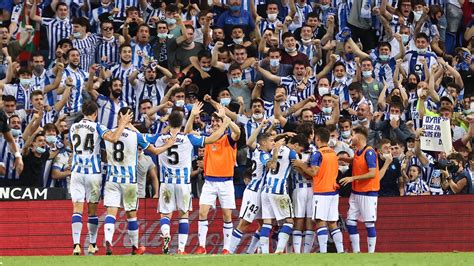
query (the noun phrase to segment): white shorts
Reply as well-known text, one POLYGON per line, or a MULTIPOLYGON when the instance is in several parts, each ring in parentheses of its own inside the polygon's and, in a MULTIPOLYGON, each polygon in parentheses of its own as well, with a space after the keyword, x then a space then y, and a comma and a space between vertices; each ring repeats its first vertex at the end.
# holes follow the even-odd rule
POLYGON ((102 174, 85 174, 73 172, 71 174, 70 186, 70 190, 71 198, 73 202, 85 202, 83 201, 94 203, 98 203, 100 199, 101 190, 102 184, 102 174))
POLYGON ((205 180, 199 201, 199 205, 205 205, 216 206, 216 199, 218 197, 221 208, 226 209, 236 209, 235 198, 233 180, 232 179, 222 182, 217 182, 205 180))
POLYGON ((122 208, 126 211, 134 211, 138 209, 138 201, 137 184, 125 183, 119 183, 107 181, 105 186, 104 195, 104 205, 107 207, 113 207, 122 208))
POLYGON ((375 222, 377 218, 377 206, 378 196, 372 196, 362 195, 351 193, 349 200, 349 208, 347 218, 349 220, 358 220, 362 222, 375 222))
POLYGON ((294 214, 295 218, 312 218, 313 214, 313 208, 312 203, 313 191, 312 187, 305 187, 301 188, 296 188, 293 190, 292 197, 292 201, 294 210, 294 214))
POLYGON ((257 219, 261 219, 262 215, 261 200, 261 191, 257 192, 247 189, 245 189, 243 195, 241 207, 239 215, 239 218, 244 220, 250 223, 257 219))
POLYGON ((262 219, 275 219, 278 221, 283 220, 287 218, 293 218, 294 213, 292 204, 289 195, 285 194, 281 195, 279 194, 275 194, 264 192, 261 193, 262 219))
POLYGON ((179 184, 161 183, 160 187, 158 211, 163 214, 169 214, 177 210, 185 213, 193 209, 191 207, 192 202, 191 191, 191 184, 179 184))
POLYGON ((313 204, 312 202, 313 210, 313 220, 319 220, 333 222, 337 221, 339 218, 339 214, 338 210, 339 204, 339 195, 338 194, 334 195, 313 195, 313 204))

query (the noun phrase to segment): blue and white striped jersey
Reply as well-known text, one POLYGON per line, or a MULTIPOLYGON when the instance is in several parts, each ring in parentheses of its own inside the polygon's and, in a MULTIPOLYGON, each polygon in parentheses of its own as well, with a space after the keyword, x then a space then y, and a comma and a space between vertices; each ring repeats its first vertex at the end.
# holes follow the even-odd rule
MULTIPOLYGON (((175 144, 169 148, 166 152, 159 154, 158 157, 160 168, 160 183, 177 184, 190 184, 191 179, 192 165, 194 147, 204 147, 205 141, 205 137, 201 136, 197 136, 190 134, 180 134, 177 135, 175 144)), ((166 140, 170 138, 170 134, 158 135, 147 136, 147 140, 151 143, 153 143, 158 147, 164 145, 166 140)))
POLYGON ((88 80, 89 74, 85 71, 79 68, 75 71, 69 66, 64 69, 64 73, 62 77, 62 83, 64 84, 67 78, 71 77, 73 81, 73 86, 71 89, 71 94, 68 102, 65 108, 65 112, 73 112, 73 113, 81 111, 83 102, 82 90, 88 80))
MULTIPOLYGON (((44 93, 44 91, 45 86, 46 86, 52 83, 52 82, 55 78, 55 76, 52 70, 53 69, 46 70, 46 69, 40 74, 42 75, 36 76, 33 72, 32 78, 33 82, 33 86, 36 87, 41 88, 44 93)), ((57 93, 53 90, 47 93, 44 97, 44 101, 46 105, 54 106, 56 102, 57 93)))
MULTIPOLYGON (((5 167, 5 174, 4 176, 0 176, 0 179, 17 180, 19 179, 19 174, 17 174, 15 169, 14 168, 14 164, 15 158, 14 154, 12 154, 7 141, 6 141, 4 137, 0 137, 0 162, 4 163, 5 167)), ((17 138, 15 138, 15 140, 17 147, 20 151, 22 150, 24 145, 24 141, 21 135, 17 138)))
MULTIPOLYGON (((295 188, 303 188, 312 187, 312 181, 308 179, 293 168, 292 169, 291 173, 292 175, 292 187, 295 188)), ((311 156, 311 152, 305 152, 301 154, 297 154, 298 159, 301 160, 309 165, 309 160, 311 156)))
POLYGON ((111 12, 114 6, 110 5, 106 7, 100 6, 96 8, 91 11, 91 15, 89 19, 89 23, 91 24, 91 31, 96 33, 100 32, 100 23, 99 16, 104 13, 111 12))
POLYGON ((112 36, 110 40, 105 39, 102 35, 97 35, 98 41, 97 50, 96 55, 95 62, 102 64, 105 67, 109 67, 114 65, 119 62, 119 49, 120 45, 119 38, 115 36, 112 36), (106 62, 102 62, 102 57, 106 57, 108 59, 104 61, 106 62))
POLYGON ((281 77, 281 85, 284 86, 287 90, 288 99, 290 106, 291 106, 307 98, 312 95, 314 95, 314 90, 317 83, 317 81, 316 76, 313 76, 308 79, 305 89, 301 90, 300 90, 296 87, 304 81, 299 81, 292 75, 284 77, 281 77))
POLYGON ((264 188, 265 192, 273 194, 288 194, 288 185, 287 183, 291 168, 291 160, 297 159, 297 153, 293 150, 285 146, 282 146, 279 151, 278 156, 277 164, 275 169, 268 171, 264 188))
POLYGON ((426 79, 424 72, 424 68, 419 59, 423 57, 424 57, 427 62, 428 69, 432 69, 433 66, 438 64, 437 61, 437 57, 435 53, 427 51, 423 54, 419 54, 416 50, 411 50, 405 53, 404 62, 402 65, 407 73, 410 74, 410 73, 414 73, 418 75, 422 81, 426 79))
POLYGON ((123 100, 130 106, 135 106, 135 91, 132 86, 128 79, 132 72, 136 70, 136 69, 132 64, 130 67, 126 68, 122 66, 123 65, 119 63, 111 67, 110 70, 112 74, 111 78, 117 78, 121 80, 123 85, 122 93, 122 100, 123 100))
POLYGON ((72 39, 73 47, 77 49, 79 51, 80 55, 80 68, 85 71, 88 72, 90 67, 95 63, 95 54, 98 42, 98 39, 96 35, 92 34, 91 34, 82 39, 78 39, 74 38, 72 39))
POLYGON ((246 189, 257 192, 260 191, 265 183, 265 178, 267 171, 266 164, 271 158, 271 154, 258 148, 253 151, 253 156, 251 162, 252 176, 251 180, 247 186, 246 189))
POLYGON ((149 99, 152 103, 152 106, 157 106, 160 104, 161 100, 164 96, 165 89, 167 85, 164 81, 165 81, 165 77, 160 78, 162 79, 157 79, 151 84, 146 81, 143 74, 139 74, 136 81, 134 88, 135 93, 136 97, 136 103, 135 114, 139 114, 139 102, 145 99, 149 99))
MULTIPOLYGON (((41 119, 40 126, 40 127, 44 127, 44 125, 49 123, 53 123, 56 118, 58 114, 58 113, 54 108, 54 106, 52 106, 50 111, 44 111, 43 116, 41 119)), ((32 121, 34 114, 35 113, 31 112, 25 117, 24 124, 25 122, 25 127, 32 121)))
POLYGON ((98 122, 108 128, 114 128, 117 126, 118 114, 120 109, 127 106, 127 103, 121 100, 117 103, 108 97, 100 94, 96 101, 99 108, 98 113, 98 122))
POLYGON ((144 45, 141 45, 133 40, 132 40, 130 44, 132 48, 132 63, 135 67, 140 68, 144 62, 144 58, 153 56, 153 52, 150 44, 148 43, 144 45))
POLYGON ((49 59, 51 60, 55 58, 56 44, 61 40, 69 37, 72 33, 72 26, 70 20, 66 18, 66 19, 62 20, 58 18, 42 18, 41 24, 46 27, 47 32, 47 36, 49 47, 49 59))
POLYGON ((158 8, 157 9, 153 8, 150 4, 148 4, 145 11, 145 22, 150 28, 155 29, 156 29, 156 24, 151 21, 151 18, 154 17, 158 17, 160 21, 161 20, 165 20, 165 12, 162 12, 162 10, 158 8))
MULTIPOLYGON (((130 183, 132 184, 137 183, 137 177, 136 170, 138 162, 138 145, 145 150, 150 144, 147 142, 142 134, 126 128, 122 133, 118 141, 114 143, 106 141, 105 143, 107 155, 107 160, 108 164, 107 169, 107 182, 124 183, 130 183)), ((116 128, 111 130, 113 131, 117 130, 116 128)))
POLYGON ((409 194, 407 193, 413 194, 420 195, 426 192, 429 192, 430 190, 426 182, 420 178, 417 178, 416 180, 408 182, 405 186, 405 195, 409 194))
POLYGON ((19 83, 15 83, 17 84, 5 84, 4 88, 3 89, 3 95, 10 95, 15 97, 16 101, 16 106, 17 110, 25 109, 29 109, 31 108, 30 97, 31 89, 31 85, 29 88, 25 88, 19 83))
POLYGON ((69 140, 73 148, 73 156, 71 172, 86 174, 97 174, 101 173, 101 167, 100 144, 103 136, 108 130, 105 126, 87 119, 82 119, 82 120, 72 125, 69 132, 69 140))
POLYGON ((139 8, 140 8, 139 4, 139 0, 115 0, 114 2, 113 0, 114 6, 116 9, 117 7, 119 11, 114 17, 114 22, 122 22, 125 20, 126 14, 126 9, 133 6, 139 8))

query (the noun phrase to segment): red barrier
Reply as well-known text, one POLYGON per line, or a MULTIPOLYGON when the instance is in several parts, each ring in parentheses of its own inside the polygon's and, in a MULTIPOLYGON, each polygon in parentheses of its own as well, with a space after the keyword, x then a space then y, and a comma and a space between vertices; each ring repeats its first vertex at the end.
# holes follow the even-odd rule
MULTIPOLYGON (((377 252, 415 252, 474 251, 474 211, 472 207, 474 202, 474 196, 466 195, 464 196, 428 196, 393 198, 379 198, 377 229, 377 252)), ((29 255, 68 255, 72 252, 71 219, 72 205, 70 201, 22 201, 0 202, 0 256, 29 255)), ((156 212, 157 200, 148 199, 140 202, 140 209, 138 213, 140 224, 140 243, 147 247, 147 252, 154 254, 161 253, 161 245, 159 216, 156 212)), ((210 211, 209 218, 209 230, 207 240, 207 248, 209 253, 215 253, 220 252, 222 244, 222 219, 220 209, 210 211)), ((117 218, 116 229, 114 237, 114 254, 125 254, 130 252, 130 243, 127 233, 127 228, 125 212, 120 211, 117 218)), ((194 210, 190 214, 190 233, 187 251, 193 253, 198 244, 197 228, 198 212, 198 201, 194 200, 193 205, 194 210)), ((103 221, 105 217, 105 210, 101 205, 98 212, 100 222, 98 243, 103 243, 103 221)), ((176 251, 177 239, 177 219, 172 219, 172 252, 176 251)), ((366 235, 364 227, 361 223, 358 228, 361 235, 361 250, 366 253, 366 235)), ((87 249, 87 217, 84 217, 82 243, 87 249)), ((341 199, 340 204, 341 215, 345 218, 348 207, 347 199, 341 199)), ((240 251, 247 245, 252 235, 250 232, 243 239, 240 251)), ((350 250, 347 233, 344 233, 345 249, 350 250)), ((104 248, 99 244, 99 254, 104 254, 104 248)), ((233 213, 234 218, 238 216, 238 210, 233 213)))

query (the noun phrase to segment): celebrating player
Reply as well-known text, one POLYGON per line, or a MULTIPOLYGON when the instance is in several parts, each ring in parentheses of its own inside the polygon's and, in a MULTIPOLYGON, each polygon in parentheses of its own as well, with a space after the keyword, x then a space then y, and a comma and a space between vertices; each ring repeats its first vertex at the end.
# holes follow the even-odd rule
MULTIPOLYGON (((264 180, 267 170, 267 164, 272 157, 270 152, 274 147, 274 138, 268 133, 259 134, 268 124, 268 120, 263 120, 256 130, 254 130, 247 141, 247 145, 252 151, 252 162, 251 160, 252 177, 243 194, 242 203, 239 215, 240 220, 238 226, 233 230, 230 243, 230 253, 235 253, 240 242, 244 232, 246 232, 249 225, 256 219, 261 219, 261 190, 265 181, 264 180)), ((256 235, 247 249, 247 253, 253 254, 256 248, 257 242, 260 237, 259 230, 257 230, 256 235)))
MULTIPOLYGON (((232 210, 236 207, 235 203, 234 188, 233 184, 234 168, 236 161, 237 146, 236 143, 240 137, 240 128, 234 122, 230 121, 228 125, 222 124, 227 120, 224 107, 220 105, 216 105, 218 112, 213 114, 211 118, 211 127, 214 132, 221 132, 217 141, 210 142, 205 146, 204 163, 204 174, 205 180, 199 202, 199 225, 198 229, 199 239, 199 246, 195 254, 207 254, 205 247, 208 227, 207 217, 211 206, 215 206, 216 198, 218 198, 222 210, 223 220, 223 245, 222 254, 229 254, 230 238, 233 230, 232 217, 232 210), (230 132, 225 133, 221 130, 227 128, 229 125, 230 132)), ((200 114, 200 108, 192 114, 188 122, 190 128, 195 117, 200 114)))
POLYGON ((356 253, 360 252, 359 240, 359 236, 357 228, 357 220, 365 223, 367 233, 368 253, 375 253, 376 237, 376 231, 375 226, 377 206, 378 193, 380 185, 380 180, 377 156, 373 148, 367 145, 367 141, 368 133, 366 128, 361 127, 357 127, 352 129, 352 143, 357 149, 352 162, 352 176, 343 178, 339 181, 342 186, 352 182, 352 192, 349 199, 349 207, 347 219, 347 227, 350 237, 353 252, 356 253))
POLYGON ((263 225, 261 231, 260 242, 263 255, 269 253, 269 238, 272 225, 272 220, 276 220, 279 224, 283 223, 278 234, 278 243, 274 253, 278 254, 282 254, 286 246, 289 238, 293 230, 293 207, 289 196, 287 183, 291 165, 291 161, 297 159, 297 152, 301 153, 307 145, 306 138, 295 136, 290 141, 291 146, 296 149, 296 151, 284 145, 285 138, 278 140, 273 151, 272 159, 276 162, 273 168, 270 169, 266 176, 265 185, 261 195, 263 225))
POLYGON ((71 172, 71 181, 70 188, 73 205, 72 226, 72 231, 74 246, 73 255, 81 255, 81 250, 80 239, 82 227, 82 217, 84 201, 88 202, 88 227, 90 239, 90 243, 88 249, 88 254, 95 254, 98 250, 96 243, 98 226, 99 220, 96 214, 97 203, 99 202, 102 181, 101 168, 100 146, 101 138, 111 143, 116 143, 127 125, 131 120, 130 114, 123 115, 118 126, 114 132, 109 131, 106 127, 96 122, 98 111, 98 105, 94 102, 90 101, 84 103, 82 107, 82 111, 84 118, 79 122, 72 125, 69 134, 70 143, 73 147, 73 156, 71 172))
POLYGON ((315 138, 318 151, 312 154, 311 158, 310 167, 303 161, 293 161, 294 166, 300 168, 309 176, 313 177, 313 189, 314 193, 313 198, 313 220, 316 220, 317 230, 317 236, 320 249, 320 253, 327 253, 328 226, 335 244, 338 253, 343 253, 343 240, 341 231, 337 226, 337 221, 339 216, 338 209, 339 198, 338 189, 339 187, 336 181, 338 174, 338 159, 334 150, 328 147, 330 132, 325 128, 320 128, 315 133, 315 138))
MULTIPOLYGON (((137 178, 136 171, 138 156, 138 146, 156 155, 163 153, 175 143, 177 135, 173 135, 164 142, 163 146, 157 148, 147 142, 141 133, 131 130, 132 126, 130 123, 133 113, 131 107, 122 107, 119 112, 119 124, 123 125, 122 119, 127 119, 126 127, 116 142, 114 143, 107 141, 106 144, 107 160, 108 164, 107 169, 107 179, 104 194, 104 204, 107 209, 107 215, 104 222, 104 233, 106 244, 106 255, 112 255, 112 243, 115 226, 116 216, 118 208, 122 208, 126 211, 128 224, 128 234, 130 238, 132 246, 132 255, 139 254, 143 254, 144 248, 138 248, 138 241, 139 231, 136 212, 138 205, 138 201, 137 178)), ((110 130, 116 132, 118 128, 110 130)))
MULTIPOLYGON (((191 179, 190 175, 192 170, 192 157, 194 147, 202 147, 206 144, 210 144, 219 140, 230 123, 230 119, 225 117, 222 125, 208 137, 199 137, 192 134, 186 134, 178 133, 176 136, 176 141, 174 145, 168 148, 167 153, 160 154, 158 158, 161 169, 161 183, 159 201, 159 210, 161 214, 160 224, 164 242, 162 249, 164 254, 169 254, 169 244, 171 239, 170 232, 170 221, 172 217, 172 212, 178 209, 180 217, 178 231, 178 254, 185 254, 185 246, 187 242, 189 227, 188 215, 191 204, 191 179)), ((182 126, 184 118, 182 112, 178 111, 172 111, 168 118, 170 132, 179 132, 182 126)), ((163 145, 166 141, 172 134, 156 135, 148 139, 158 145, 163 145)), ((199 114, 202 107, 202 103, 195 103, 192 112, 195 115, 199 114)), ((191 126, 193 120, 189 119, 191 126)))

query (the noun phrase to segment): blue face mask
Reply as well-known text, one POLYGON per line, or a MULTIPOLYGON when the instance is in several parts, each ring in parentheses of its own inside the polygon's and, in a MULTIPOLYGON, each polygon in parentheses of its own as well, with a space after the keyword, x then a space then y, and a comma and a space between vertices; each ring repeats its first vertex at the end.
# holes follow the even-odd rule
POLYGON ((323 11, 327 11, 325 10, 329 9, 330 5, 329 7, 329 4, 321 4, 320 7, 323 11))
POLYGON ((166 18, 166 22, 168 25, 172 25, 176 24, 176 19, 174 18, 166 18))
POLYGON ((323 107, 322 110, 323 113, 326 114, 331 114, 332 112, 332 107, 323 107))
POLYGON ((280 60, 278 59, 270 59, 270 66, 274 67, 278 67, 280 64, 280 60))
POLYGON ((220 104, 224 106, 228 106, 230 104, 231 100, 231 98, 221 98, 220 100, 220 104))
POLYGON ((57 142, 57 136, 46 136, 45 138, 47 143, 49 144, 53 144, 57 142))
POLYGON ((211 67, 201 67, 202 70, 206 72, 209 72, 211 69, 211 67))
POLYGON ((241 82, 242 78, 240 77, 234 77, 236 78, 232 78, 232 83, 237 84, 241 82))
POLYGON ((42 154, 46 152, 46 149, 42 147, 36 147, 35 151, 40 154, 42 154))
POLYGON ((347 60, 353 60, 355 56, 354 55, 353 53, 346 53, 345 55, 347 60))
POLYGON ((390 57, 388 56, 390 55, 379 55, 380 60, 384 61, 388 61, 390 57))
POLYGON ((362 76, 366 78, 373 76, 372 75, 372 71, 368 70, 369 71, 362 71, 362 76))
POLYGON ((159 33, 157 34, 158 38, 163 39, 168 37, 168 34, 166 33, 159 33))
POLYGON ((21 135, 21 130, 19 129, 12 129, 11 132, 12 136, 15 138, 21 135))
POLYGON ((232 5, 230 7, 230 11, 233 12, 240 11, 241 7, 240 5, 236 6, 232 5))
POLYGON ((73 32, 73 37, 77 39, 81 37, 81 33, 79 32, 75 32, 74 34, 73 32))

